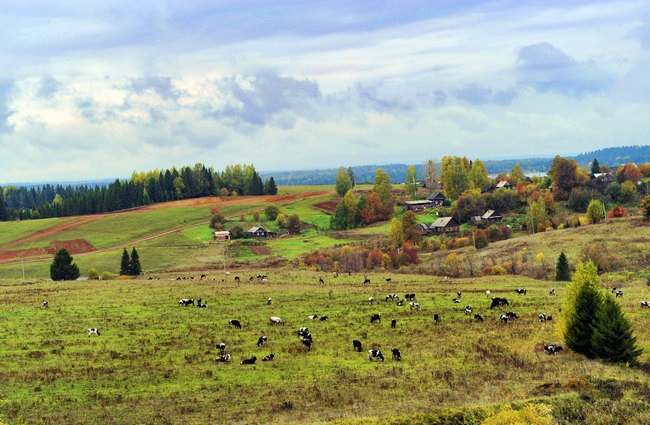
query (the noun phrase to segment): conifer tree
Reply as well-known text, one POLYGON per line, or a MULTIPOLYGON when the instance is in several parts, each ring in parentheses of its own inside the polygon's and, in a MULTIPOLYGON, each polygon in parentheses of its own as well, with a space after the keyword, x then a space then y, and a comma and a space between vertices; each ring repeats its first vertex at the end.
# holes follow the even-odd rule
POLYGON ((264 184, 263 190, 263 194, 266 195, 276 195, 277 193, 277 188, 273 177, 270 177, 264 184))
POLYGON ((50 276, 53 281, 68 280, 76 280, 80 275, 79 269, 77 265, 72 263, 73 258, 65 248, 61 248, 57 253, 53 261, 50 266, 50 276))
POLYGON ((6 221, 8 220, 8 216, 4 203, 2 194, 0 191, 0 221, 6 221))
POLYGON ((593 176, 595 174, 600 173, 600 166, 599 161, 595 158, 594 157, 591 168, 591 176, 593 176))
POLYGON ((555 281, 570 281, 571 279, 568 260, 563 251, 558 258, 556 266, 556 272, 555 281))
POLYGON ((129 270, 129 274, 133 276, 141 275, 142 271, 142 270, 138 254, 135 247, 134 247, 132 251, 131 256, 129 270))
POLYGON ((591 340, 591 349, 593 354, 598 357, 610 362, 625 362, 635 366, 638 362, 637 359, 641 354, 643 350, 636 346, 636 338, 633 334, 633 329, 631 324, 622 311, 620 306, 611 294, 607 294, 604 300, 600 305, 596 312, 593 334, 591 340))
POLYGON ((566 344, 571 350, 589 357, 593 357, 591 340, 593 335, 596 312, 600 305, 602 297, 599 291, 588 285, 584 285, 580 289, 575 298, 575 309, 572 315, 567 322, 567 328, 564 337, 566 344))
POLYGON ((130 273, 130 261, 128 253, 126 249, 127 248, 124 248, 121 260, 120 273, 120 275, 129 275, 130 273))

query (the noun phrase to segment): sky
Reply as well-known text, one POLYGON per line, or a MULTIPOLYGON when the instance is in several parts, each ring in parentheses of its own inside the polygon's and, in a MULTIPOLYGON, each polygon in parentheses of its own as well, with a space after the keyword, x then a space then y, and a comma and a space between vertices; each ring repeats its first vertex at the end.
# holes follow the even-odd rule
POLYGON ((510 1, 420 0, 381 1, 359 0, 300 1, 194 0, 189 1, 3 0, 0 28, 0 182, 70 181, 131 176, 131 172, 201 163, 221 171, 228 164, 253 163, 258 171, 320 168, 385 163, 418 163, 448 155, 464 155, 471 159, 566 155, 608 147, 650 144, 650 1, 510 1))

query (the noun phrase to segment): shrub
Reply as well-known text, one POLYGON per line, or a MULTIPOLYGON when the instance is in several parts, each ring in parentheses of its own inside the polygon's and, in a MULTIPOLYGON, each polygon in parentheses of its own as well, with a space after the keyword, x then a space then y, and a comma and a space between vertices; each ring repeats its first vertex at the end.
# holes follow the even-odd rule
POLYGON ((510 405, 505 405, 501 411, 485 419, 480 425, 549 425, 553 424, 553 417, 551 413, 551 407, 545 404, 536 404, 528 403, 526 406, 519 410, 513 410, 510 405))
POLYGON ((91 268, 87 273, 88 278, 89 280, 93 280, 99 278, 99 273, 95 268, 91 268))
POLYGON ((107 271, 106 271, 102 273, 101 278, 103 280, 111 280, 115 278, 115 275, 107 271))
POLYGON ((280 212, 280 210, 278 206, 272 204, 268 204, 264 209, 264 213, 268 220, 270 221, 274 221, 277 217, 280 212))
POLYGON ((620 206, 615 206, 612 210, 608 212, 607 217, 610 218, 617 218, 624 217, 628 214, 627 213, 625 208, 620 206))
POLYGON ((503 275, 507 274, 506 270, 502 267, 498 265, 496 265, 492 267, 491 272, 490 274, 495 275, 503 275))
POLYGON ((590 224, 598 223, 602 219, 606 216, 605 215, 603 208, 602 202, 598 200, 592 200, 589 204, 587 208, 587 219, 590 224))
POLYGON ((641 210, 643 217, 647 219, 650 218, 650 194, 643 199, 643 200, 641 204, 641 210))

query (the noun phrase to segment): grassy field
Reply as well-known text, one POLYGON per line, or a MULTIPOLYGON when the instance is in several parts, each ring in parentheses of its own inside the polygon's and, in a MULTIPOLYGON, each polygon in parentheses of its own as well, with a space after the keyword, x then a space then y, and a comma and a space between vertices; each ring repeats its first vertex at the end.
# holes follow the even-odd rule
POLYGON ((13 242, 21 238, 27 237, 48 229, 78 220, 78 218, 67 218, 63 219, 59 218, 51 218, 48 219, 17 221, 0 222, 0 246, 13 242))
MULTIPOLYGON (((554 283, 558 296, 548 296, 551 283, 511 277, 447 280, 427 276, 371 274, 371 285, 362 285, 363 275, 342 276, 337 279, 323 273, 267 271, 269 282, 238 283, 213 270, 205 280, 174 280, 175 274, 153 274, 154 280, 18 283, 0 280, 0 330, 5 337, 0 347, 0 419, 12 423, 120 424, 233 423, 321 423, 338 419, 348 423, 388 423, 388 418, 411 414, 402 423, 428 423, 412 419, 440 409, 492 408, 493 403, 516 402, 545 395, 540 386, 553 383, 552 397, 570 397, 575 393, 589 393, 593 380, 614 379, 625 384, 628 397, 637 397, 632 388, 649 388, 650 316, 637 301, 650 298, 649 286, 627 287, 621 304, 633 323, 644 352, 641 369, 633 369, 592 361, 566 351, 554 357, 543 353, 542 343, 559 343, 551 323, 540 324, 535 318, 540 311, 556 315, 564 290, 554 283), (489 311, 485 289, 498 296, 507 296, 520 319, 506 325, 498 322, 498 311, 489 311), (415 292, 423 311, 413 311, 382 300, 386 293, 415 292), (303 349, 295 333, 300 326, 309 326, 315 344, 310 352, 303 349), (214 363, 216 343, 225 342, 234 361, 229 364, 214 363), (238 362, 253 355, 260 357, 273 352, 276 360, 243 367, 238 362), (178 307, 179 298, 202 298, 209 308, 178 307), (486 318, 484 323, 473 323, 461 310, 467 303, 486 318), (380 348, 386 355, 386 362, 369 362, 365 349, 380 348), (281 316, 286 326, 269 326, 268 316, 281 316), (392 347, 401 348, 402 362, 389 359, 392 347), (363 341, 364 353, 352 351, 352 338, 363 341), (244 328, 240 330, 227 326, 228 319, 240 319, 244 328), (268 335, 268 347, 256 347, 258 336, 268 335), (382 313, 382 323, 369 324, 371 313, 382 313), (86 328, 98 327, 102 336, 87 337, 86 328), (328 315, 328 321, 309 321, 307 315, 328 315), (462 293, 462 305, 451 302, 459 289, 462 293), (514 288, 528 288, 526 297, 513 293, 514 288), (440 314, 440 324, 433 324, 433 313, 440 314), (397 328, 390 328, 390 318, 397 318, 397 328), (367 302, 369 295, 378 300, 371 307, 367 302), (48 310, 41 307, 44 299, 50 302, 48 310), (325 279, 325 285, 318 284, 318 276, 325 279)), ((627 416, 616 423, 640 423, 646 412, 631 402, 626 402, 627 416)), ((599 423, 586 417, 557 423, 599 423)), ((258 271, 238 271, 243 280, 258 271)))

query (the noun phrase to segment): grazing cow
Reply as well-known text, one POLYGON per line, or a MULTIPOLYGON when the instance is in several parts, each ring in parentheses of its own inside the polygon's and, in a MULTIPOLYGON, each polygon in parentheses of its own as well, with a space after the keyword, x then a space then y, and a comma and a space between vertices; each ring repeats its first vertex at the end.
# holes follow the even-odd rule
POLYGON ((272 325, 274 324, 279 325, 284 325, 284 322, 278 317, 273 316, 269 318, 271 326, 272 325))
POLYGON ((368 299, 368 303, 371 307, 374 301, 374 298, 373 297, 369 297, 368 299))
POLYGON ((270 353, 270 354, 263 357, 262 360, 263 361, 272 361, 274 358, 274 353, 270 353))
POLYGON ((526 289, 515 289, 515 292, 521 295, 526 295, 526 289))
POLYGON ((319 320, 322 321, 326 321, 328 318, 328 316, 321 316, 319 320))
POLYGON ((408 301, 414 301, 416 297, 417 296, 413 293, 409 293, 411 294, 405 294, 404 298, 408 301))
POLYGON ((615 293, 617 289, 617 287, 613 287, 612 289, 612 293, 615 293))
POLYGON ((146 279, 148 280, 152 280, 154 279, 150 276, 146 279))
POLYGON ((174 280, 181 280, 181 277, 178 277, 174 280))
POLYGON ((221 354, 224 354, 226 349, 226 345, 225 343, 221 343, 216 346, 216 348, 218 348, 220 350, 221 354))
POLYGON ((313 342, 311 339, 303 339, 302 342, 302 344, 306 347, 308 351, 311 351, 311 347, 313 342))
POLYGON ((553 296, 556 295, 555 290, 555 288, 553 288, 549 291, 549 295, 553 296))
POLYGON ((540 313, 538 317, 540 323, 542 322, 551 321, 553 320, 551 315, 547 315, 546 313, 540 313))
POLYGON ((207 304, 202 304, 202 300, 200 297, 197 301, 197 307, 200 308, 206 308, 207 306, 207 304))
POLYGON ((437 324, 439 321, 439 315, 436 313, 434 313, 434 324, 437 324))
POLYGON ((354 351, 362 352, 362 344, 361 342, 357 340, 353 340, 352 343, 353 343, 353 347, 354 351))
POLYGON ((257 360, 256 356, 254 356, 248 359, 245 359, 241 361, 241 365, 255 364, 256 360, 257 360))
POLYGON ((396 327, 396 323, 397 323, 396 319, 392 319, 391 322, 391 327, 394 328, 396 327))
POLYGON ((475 313, 477 314, 474 314, 474 320, 476 321, 483 322, 484 320, 482 316, 479 313, 475 313))
POLYGON ((371 324, 375 322, 376 321, 381 322, 381 314, 372 314, 370 318, 370 322, 371 324))
POLYGON ((336 272, 333 272, 333 278, 338 278, 338 272, 334 271, 336 272))
POLYGON ((49 304, 49 303, 47 300, 43 302, 43 308, 48 308, 49 304))
POLYGON ((416 309, 417 310, 421 310, 419 303, 415 302, 409 302, 410 310, 416 309))
POLYGON ((362 283, 366 284, 370 284, 371 280, 370 282, 370 279, 366 278, 364 278, 364 282, 362 283))
POLYGON ((203 273, 200 277, 201 280, 205 279, 207 276, 204 274, 203 273))
POLYGON ((615 296, 616 298, 621 297, 623 296, 623 292, 622 290, 618 290, 617 292, 616 290, 615 296))
POLYGON ((267 301, 267 305, 271 305, 272 299, 270 296, 267 301))
POLYGON ((642 301, 640 302, 641 308, 650 308, 650 301, 642 301))
POLYGON ((226 276, 230 276, 230 272, 226 272, 225 274, 226 276))
POLYGON ((319 316, 317 315, 312 315, 307 317, 309 318, 307 319, 313 320, 318 319, 319 316))
POLYGON ((393 348, 391 351, 393 360, 400 361, 401 359, 401 353, 399 349, 397 348, 393 348))
POLYGON ((225 355, 219 356, 215 358, 215 362, 223 362, 225 363, 230 362, 231 358, 231 356, 232 355, 229 354, 225 355))
POLYGON ((502 323, 506 323, 506 324, 508 323, 508 319, 506 315, 502 314, 500 316, 500 320, 502 323))
POLYGON ((94 335, 99 336, 100 336, 100 333, 97 328, 91 328, 87 330, 88 334, 89 337, 94 334, 94 335))
POLYGON ((310 332, 309 332, 307 328, 301 328, 301 329, 298 334, 301 341, 312 341, 313 343, 313 338, 310 332))
POLYGON ((460 303, 460 299, 458 298, 454 298, 453 301, 455 303, 460 303))
POLYGON ((549 354, 555 355, 556 354, 563 350, 563 347, 560 345, 554 344, 550 344, 552 345, 548 345, 544 346, 544 351, 548 353, 549 354))
POLYGON ((194 300, 192 299, 182 299, 180 300, 179 301, 179 305, 187 306, 191 304, 191 305, 195 305, 194 300))
POLYGON ((404 304, 404 300, 401 300, 397 302, 396 305, 399 306, 403 306, 404 304))
POLYGON ((255 279, 254 275, 253 277, 252 275, 249 279, 249 282, 253 282, 255 279))
POLYGON ((489 300, 491 292, 490 290, 486 290, 485 292, 486 294, 486 296, 489 300))
POLYGON ((325 283, 323 279, 321 278, 323 277, 319 277, 319 282, 320 284, 324 284, 325 283))
POLYGON ((465 315, 470 315, 472 313, 472 309, 471 305, 469 305, 465 307, 464 310, 465 315))
POLYGON ((239 329, 243 328, 242 327, 239 321, 233 319, 228 321, 229 325, 235 327, 239 329))
POLYGON ((258 340, 257 345, 259 347, 267 344, 267 337, 265 336, 260 336, 258 340))
POLYGON ((390 294, 386 295, 385 301, 394 300, 398 300, 399 302, 399 296, 396 294, 390 294))
POLYGON ((512 312, 507 312, 506 315, 507 318, 510 319, 518 319, 518 317, 516 313, 512 312))
POLYGON ((239 276, 235 276, 234 279, 236 282, 240 282, 240 278, 239 276))
POLYGON ((393 280, 390 278, 386 278, 385 280, 386 282, 390 282, 393 280))
POLYGON ((309 333, 309 329, 306 327, 301 327, 297 333, 299 337, 300 336, 305 335, 309 333))
POLYGON ((384 358, 382 352, 378 350, 376 350, 372 349, 368 351, 369 355, 369 360, 371 360, 374 358, 381 359, 382 363, 384 360, 384 358))
POLYGON ((462 294, 461 291, 458 291, 457 294, 459 299, 460 299, 462 294))
POLYGON ((505 305, 509 305, 509 304, 508 300, 504 298, 494 297, 492 298, 492 302, 490 308, 491 309, 493 309, 495 307, 499 307, 505 305))

